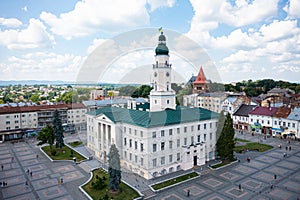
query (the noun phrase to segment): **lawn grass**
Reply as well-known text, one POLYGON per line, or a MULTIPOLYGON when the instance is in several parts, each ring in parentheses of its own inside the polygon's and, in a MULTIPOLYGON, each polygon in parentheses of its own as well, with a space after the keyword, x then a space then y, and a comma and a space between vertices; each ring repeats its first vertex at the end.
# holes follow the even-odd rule
MULTIPOLYGON (((55 156, 51 155, 51 151, 50 146, 46 146, 42 147, 42 149, 46 154, 54 160, 73 160, 74 157, 76 157, 76 161, 78 162, 87 159, 75 151, 69 148, 68 146, 63 146, 62 149, 57 148, 56 150, 56 154, 55 156), (71 156, 71 150, 73 151, 73 154, 71 156)), ((55 147, 53 144, 52 149, 55 149, 55 147)))
POLYGON ((235 141, 241 142, 245 142, 246 143, 251 141, 239 138, 235 138, 235 141))
POLYGON ((212 165, 211 168, 216 169, 223 166, 227 165, 231 163, 231 161, 227 160, 226 160, 222 161, 222 162, 215 165, 212 165))
POLYGON ((93 178, 85 185, 82 188, 95 200, 103 199, 106 193, 107 193, 109 197, 108 199, 121 200, 132 200, 132 199, 140 197, 140 195, 134 190, 127 185, 122 182, 120 186, 120 192, 116 194, 110 194, 112 193, 108 192, 107 191, 109 190, 108 185, 109 178, 107 173, 105 171, 98 169, 97 169, 93 171, 93 178), (95 189, 92 186, 92 182, 95 182, 96 180, 96 176, 97 174, 99 178, 106 177, 107 185, 106 187, 101 190, 95 189))
POLYGON ((71 145, 72 147, 76 147, 82 144, 82 141, 75 141, 67 144, 71 145))
POLYGON ((237 153, 241 153, 246 150, 248 149, 249 150, 256 150, 260 152, 263 152, 273 148, 273 146, 259 143, 255 142, 251 142, 253 143, 247 143, 246 145, 240 146, 236 146, 234 149, 235 152, 237 153))
POLYGON ((158 190, 174 184, 187 180, 194 177, 198 176, 199 175, 195 172, 194 172, 181 176, 165 181, 151 186, 153 189, 158 190))

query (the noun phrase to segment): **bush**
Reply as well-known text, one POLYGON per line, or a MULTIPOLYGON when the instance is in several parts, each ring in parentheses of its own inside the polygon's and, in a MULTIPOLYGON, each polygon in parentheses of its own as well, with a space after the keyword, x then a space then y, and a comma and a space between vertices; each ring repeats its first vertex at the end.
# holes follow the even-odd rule
POLYGON ((99 178, 97 178, 96 176, 96 180, 94 184, 92 184, 92 187, 95 189, 100 190, 106 187, 106 184, 104 179, 102 178, 97 177, 99 178))
POLYGON ((54 156, 55 156, 57 152, 56 153, 56 149, 52 149, 51 151, 51 155, 54 156))

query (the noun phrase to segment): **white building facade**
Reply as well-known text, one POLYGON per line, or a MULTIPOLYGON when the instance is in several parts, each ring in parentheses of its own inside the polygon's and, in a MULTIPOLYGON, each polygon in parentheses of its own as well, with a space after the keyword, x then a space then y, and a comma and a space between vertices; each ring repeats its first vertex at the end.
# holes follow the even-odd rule
POLYGON ((219 114, 202 108, 186 108, 176 107, 175 97, 175 93, 171 88, 171 66, 168 61, 169 57, 165 37, 162 33, 159 37, 159 43, 156 49, 155 63, 153 66, 153 89, 150 93, 150 102, 149 109, 141 110, 116 107, 105 107, 87 113, 87 145, 102 162, 106 163, 108 154, 111 144, 116 144, 119 151, 121 162, 121 166, 147 179, 152 178, 177 171, 190 169, 197 165, 204 165, 206 161, 215 159, 216 131, 219 114))

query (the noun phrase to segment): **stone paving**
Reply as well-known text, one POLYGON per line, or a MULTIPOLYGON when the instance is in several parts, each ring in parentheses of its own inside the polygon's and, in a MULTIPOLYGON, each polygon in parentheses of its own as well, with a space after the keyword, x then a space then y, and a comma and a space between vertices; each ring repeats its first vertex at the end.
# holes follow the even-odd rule
MULTIPOLYGON (((235 154, 240 161, 221 169, 215 170, 208 170, 207 165, 194 169, 202 174, 198 178, 162 191, 157 193, 148 199, 166 200, 195 199, 223 200, 234 199, 253 199, 257 200, 272 199, 276 200, 287 199, 295 200, 300 199, 300 143, 293 141, 289 145, 286 140, 282 140, 275 138, 268 138, 261 142, 273 145, 274 149, 262 153, 251 151, 241 154, 235 154), (293 147, 291 151, 284 149, 288 145, 293 147), (250 156, 252 160, 248 163, 245 159, 250 156), (287 152, 287 158, 283 157, 283 152, 287 152), (281 144, 282 148, 277 148, 277 144, 281 144)), ((78 186, 88 180, 89 176, 89 170, 97 167, 102 166, 97 160, 90 160, 77 165, 67 161, 51 162, 42 154, 37 146, 35 141, 26 143, 24 142, 15 144, 7 143, 0 144, 0 165, 3 165, 3 171, 0 171, 0 182, 6 181, 9 184, 5 187, 0 187, 0 199, 64 199, 68 200, 75 199, 88 199, 79 191, 78 186), (64 180, 63 184, 57 184, 60 177, 64 180), (25 171, 29 169, 32 173, 32 176, 25 171), (39 154, 39 159, 36 158, 36 154, 39 154)), ((124 171, 122 174, 123 179, 128 183, 141 191, 149 190, 148 185, 166 179, 184 172, 180 172, 171 174, 148 181, 140 177, 129 172, 124 171)), ((237 137, 257 142, 257 137, 245 134, 238 134, 237 137)), ((89 156, 89 152, 85 148, 81 147, 76 149, 89 156)))
MULTIPOLYGON (((244 154, 235 154, 241 161, 221 169, 213 171, 194 180, 162 191, 156 194, 156 196, 150 199, 155 199, 159 200, 164 199, 208 199, 212 200, 231 199, 272 199, 276 200, 287 199, 295 200, 300 199, 300 143, 295 141, 291 141, 292 151, 286 151, 285 147, 286 141, 272 138, 268 138, 262 142, 276 146, 273 149, 263 153, 255 152, 247 152, 244 154), (245 160, 248 156, 252 157, 250 163, 245 160), (278 149, 276 145, 281 144, 284 148, 278 149), (187 188, 190 188, 190 195, 187 197, 187 188), (284 152, 288 154, 287 158, 282 157, 284 152), (241 190, 239 189, 239 185, 241 186, 241 190)), ((257 142, 256 138, 250 135, 239 135, 237 137, 257 142)))
POLYGON ((0 165, 3 165, 3 171, 0 171, 0 182, 6 181, 8 186, 0 187, 0 199, 15 199, 19 200, 26 199, 39 199, 43 200, 58 199, 64 199, 68 200, 75 199, 89 199, 79 191, 78 186, 88 180, 90 175, 82 170, 79 166, 75 165, 71 162, 66 161, 52 162, 40 151, 38 146, 36 146, 36 141, 28 141, 27 143, 21 142, 12 144, 8 142, 0 144, 0 165), (63 178, 63 183, 59 184, 60 178, 63 178), (27 173, 28 169, 31 173, 27 173))

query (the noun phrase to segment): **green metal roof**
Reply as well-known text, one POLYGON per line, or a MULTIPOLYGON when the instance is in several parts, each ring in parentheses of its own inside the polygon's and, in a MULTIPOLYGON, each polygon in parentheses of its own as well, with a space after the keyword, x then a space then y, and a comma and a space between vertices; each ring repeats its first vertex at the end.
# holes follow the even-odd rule
POLYGON ((105 107, 86 113, 89 115, 97 116, 103 114, 115 123, 120 122, 134 125, 147 128, 162 126, 166 126, 171 125, 183 123, 213 119, 218 118, 220 114, 201 108, 196 108, 180 107, 178 106, 176 110, 168 109, 163 111, 153 112, 142 111, 130 109, 115 107, 105 107))

